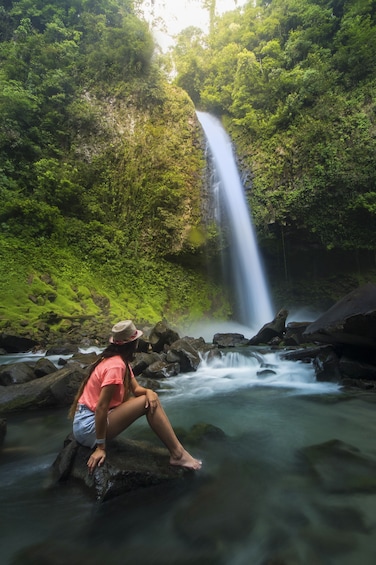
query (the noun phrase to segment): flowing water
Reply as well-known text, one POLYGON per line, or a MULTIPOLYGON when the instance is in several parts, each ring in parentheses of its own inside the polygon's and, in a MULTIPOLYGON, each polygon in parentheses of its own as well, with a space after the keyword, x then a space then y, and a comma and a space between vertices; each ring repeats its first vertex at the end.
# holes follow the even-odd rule
MULTIPOLYGON (((201 124, 208 142, 214 165, 214 183, 223 206, 218 206, 224 213, 229 233, 229 239, 231 267, 231 273, 234 283, 236 300, 239 306, 237 315, 239 321, 248 326, 259 328, 266 323, 271 321, 274 317, 264 272, 258 250, 254 231, 242 184, 232 148, 231 140, 218 119, 211 115, 203 112, 197 112, 197 116, 201 124)), ((218 212, 216 217, 220 230, 223 230, 222 215, 218 212)))
MULTIPOLYGON (((65 410, 47 410, 8 417, 8 432, 4 448, 0 456, 0 500, 1 516, 0 539, 0 561, 1 565, 37 563, 59 564, 66 563, 121 565, 125 563, 157 564, 276 565, 374 565, 376 557, 375 543, 376 494, 359 492, 355 489, 343 493, 328 491, 321 482, 301 465, 299 454, 302 447, 337 439, 357 447, 365 455, 376 458, 375 397, 365 392, 351 394, 340 390, 336 384, 316 383, 311 365, 281 360, 277 354, 260 348, 225 351, 221 359, 203 361, 196 372, 164 380, 159 395, 176 430, 188 430, 197 423, 206 422, 221 429, 226 437, 201 444, 186 444, 192 453, 203 459, 203 470, 178 486, 145 488, 101 504, 95 502, 77 485, 49 485, 50 468, 70 429, 65 410), (15 557, 22 548, 29 548, 27 556, 15 557)), ((158 444, 142 418, 124 433, 126 437, 147 439, 158 444)))

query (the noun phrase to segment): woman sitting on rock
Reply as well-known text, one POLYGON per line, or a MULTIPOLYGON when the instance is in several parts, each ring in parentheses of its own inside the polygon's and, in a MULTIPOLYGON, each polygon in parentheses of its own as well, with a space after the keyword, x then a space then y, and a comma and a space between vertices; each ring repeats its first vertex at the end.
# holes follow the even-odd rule
POLYGON ((166 446, 170 453, 170 464, 196 470, 201 469, 201 461, 193 458, 184 448, 177 438, 173 429, 156 393, 139 385, 133 373, 130 363, 134 358, 138 339, 142 334, 130 319, 118 323, 113 327, 109 345, 91 368, 87 377, 83 381, 70 410, 69 414, 73 419, 73 435, 80 444, 94 449, 87 463, 91 474, 95 467, 103 464, 106 457, 106 440, 113 439, 140 417, 145 415, 151 428, 166 446))

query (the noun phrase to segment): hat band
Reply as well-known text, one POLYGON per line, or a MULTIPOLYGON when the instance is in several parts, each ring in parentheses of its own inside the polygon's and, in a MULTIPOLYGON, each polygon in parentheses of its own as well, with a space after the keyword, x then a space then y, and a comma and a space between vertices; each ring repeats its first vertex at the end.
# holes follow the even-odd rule
POLYGON ((136 328, 136 331, 126 340, 117 340, 113 339, 112 343, 116 345, 122 345, 129 342, 130 341, 134 340, 137 336, 138 335, 138 331, 136 328))

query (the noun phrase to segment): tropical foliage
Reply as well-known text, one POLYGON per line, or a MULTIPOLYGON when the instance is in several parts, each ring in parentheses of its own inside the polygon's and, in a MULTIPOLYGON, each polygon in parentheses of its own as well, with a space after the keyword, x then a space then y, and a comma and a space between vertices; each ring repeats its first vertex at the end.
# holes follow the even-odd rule
POLYGON ((243 166, 251 171, 253 178, 250 200, 259 235, 267 239, 283 232, 292 239, 318 244, 328 248, 357 249, 374 249, 376 241, 376 140, 375 136, 376 86, 376 3, 372 0, 273 0, 269 2, 262 0, 217 18, 212 33, 205 37, 199 29, 189 28, 181 33, 173 54, 177 74, 176 83, 186 89, 198 107, 221 116, 236 143, 243 166))
POLYGON ((182 316, 211 309, 210 296, 217 295, 217 289, 210 289, 197 273, 195 282, 189 269, 179 266, 185 255, 198 252, 201 243, 197 238, 201 218, 200 197, 204 160, 192 102, 184 91, 168 84, 154 60, 154 43, 146 23, 138 17, 132 0, 6 0, 0 8, 0 213, 3 274, 1 289, 4 303, 2 321, 35 319, 49 311, 64 313, 64 309, 85 312, 85 300, 80 302, 77 292, 66 289, 87 287, 111 297, 112 314, 117 303, 123 315, 153 321, 170 310, 182 316), (52 273, 60 275, 58 297, 64 292, 73 299, 69 307, 56 297, 51 301, 35 298, 27 282, 52 273))

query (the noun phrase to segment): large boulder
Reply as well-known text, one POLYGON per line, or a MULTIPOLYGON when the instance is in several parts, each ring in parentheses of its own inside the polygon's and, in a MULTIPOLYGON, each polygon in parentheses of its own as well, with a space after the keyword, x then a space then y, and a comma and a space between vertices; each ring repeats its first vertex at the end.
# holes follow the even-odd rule
POLYGON ((67 406, 71 404, 80 385, 85 375, 85 373, 78 363, 69 363, 67 366, 53 373, 26 383, 3 387, 0 387, 0 414, 5 414, 20 411, 26 409, 38 409, 53 406, 67 406))
POLYGON ((376 344, 376 284, 369 283, 358 288, 347 295, 339 301, 315 321, 308 325, 303 335, 307 341, 348 344, 359 347, 375 348, 376 344))
POLYGON ((19 363, 13 363, 5 365, 0 368, 0 386, 7 386, 25 383, 37 378, 32 367, 26 363, 21 362, 19 363))
POLYGON ((97 467, 91 475, 88 473, 87 462, 93 450, 78 444, 70 434, 66 439, 62 450, 57 457, 52 468, 52 478, 55 483, 61 481, 78 481, 99 501, 104 501, 119 495, 136 489, 178 480, 182 480, 186 476, 192 476, 192 472, 177 466, 170 466, 169 461, 169 454, 166 448, 153 446, 145 442, 139 442, 131 440, 117 439, 109 442, 106 461, 102 467, 97 467))

